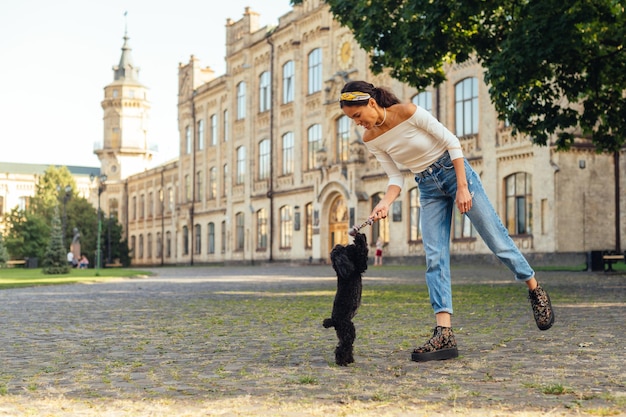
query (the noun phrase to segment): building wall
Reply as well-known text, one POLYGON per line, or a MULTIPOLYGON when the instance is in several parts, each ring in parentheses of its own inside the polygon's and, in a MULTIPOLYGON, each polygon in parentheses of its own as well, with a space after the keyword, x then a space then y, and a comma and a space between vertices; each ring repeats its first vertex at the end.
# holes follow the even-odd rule
MULTIPOLYGON (((368 154, 360 140, 362 132, 352 124, 350 128, 350 156, 345 162, 337 159, 336 121, 343 115, 338 105, 339 92, 346 80, 366 79, 376 85, 390 87, 402 100, 409 101, 418 91, 383 74, 375 76, 368 69, 369 62, 366 53, 358 48, 349 32, 336 23, 322 1, 307 1, 281 17, 277 28, 259 28, 257 14, 247 8, 241 20, 227 23, 227 74, 217 78, 194 57, 179 68, 179 95, 180 159, 168 166, 166 183, 176 189, 175 209, 165 218, 177 250, 164 263, 197 263, 275 261, 326 261, 333 244, 348 242, 347 228, 365 220, 371 209, 373 196, 385 192, 387 179, 376 160, 368 154), (308 54, 317 47, 322 51, 323 89, 310 95, 307 90, 308 54), (294 135, 295 170, 283 176, 281 154, 282 136, 289 131, 294 135), (283 83, 282 66, 291 59, 295 65, 295 101, 282 104, 283 83), (265 138, 271 141, 271 174, 266 178, 259 178, 259 144, 265 138), (260 112, 260 75, 267 70, 271 73, 272 109, 260 112), (321 125, 323 149, 311 156, 307 150, 307 130, 314 124, 321 125), (290 242, 281 242, 281 210, 289 207, 293 221, 290 242), (259 245, 259 224, 256 217, 261 209, 267 213, 268 245, 259 245), (187 127, 192 125, 190 142, 199 143, 197 124, 204 119, 204 147, 188 152, 187 127), (237 90, 242 81, 246 84, 245 118, 237 119, 237 90), (240 184, 236 179, 237 150, 245 146, 245 178, 240 184), (209 196, 210 168, 217 170, 216 196, 209 196), (215 226, 213 251, 209 253, 207 226, 215 226), (217 137, 213 146, 210 121, 213 114, 217 119, 217 137), (312 169, 306 166, 310 156, 318 162, 312 169), (189 250, 185 252, 185 227, 189 250)), ((611 156, 597 154, 583 141, 569 152, 557 152, 551 147, 534 146, 529 138, 514 135, 498 118, 490 101, 481 66, 472 60, 447 68, 448 80, 436 89, 431 89, 434 113, 453 133, 455 124, 455 85, 470 76, 479 79, 479 134, 460 137, 466 156, 483 181, 484 186, 498 213, 504 219, 506 212, 505 179, 511 174, 526 173, 532 189, 530 233, 512 236, 525 254, 538 260, 556 255, 578 254, 577 259, 583 261, 585 251, 614 248, 615 242, 615 200, 611 156)), ((384 220, 385 224, 375 226, 388 240, 386 256, 401 259, 424 255, 421 241, 409 241, 409 190, 415 187, 413 176, 406 171, 404 191, 399 198, 403 221, 384 220)), ((137 241, 164 228, 157 215, 153 222, 148 218, 129 219, 129 235, 137 241)), ((452 240, 452 253, 456 255, 483 255, 491 253, 479 237, 452 240)), ((129 196, 148 192, 163 167, 128 178, 129 196)), ((135 264, 154 264, 158 260, 135 253, 135 264)), ((365 228, 371 243, 375 234, 370 228, 365 228)), ((626 223, 622 213, 621 228, 623 235, 626 223)))

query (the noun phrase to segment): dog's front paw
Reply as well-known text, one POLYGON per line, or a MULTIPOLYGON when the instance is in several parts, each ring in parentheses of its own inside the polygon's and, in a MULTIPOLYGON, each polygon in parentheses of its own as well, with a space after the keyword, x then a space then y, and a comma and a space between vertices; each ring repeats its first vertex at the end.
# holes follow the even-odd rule
POLYGON ((334 326, 335 325, 333 320, 330 318, 328 318, 323 321, 323 327, 325 328, 329 328, 334 326))

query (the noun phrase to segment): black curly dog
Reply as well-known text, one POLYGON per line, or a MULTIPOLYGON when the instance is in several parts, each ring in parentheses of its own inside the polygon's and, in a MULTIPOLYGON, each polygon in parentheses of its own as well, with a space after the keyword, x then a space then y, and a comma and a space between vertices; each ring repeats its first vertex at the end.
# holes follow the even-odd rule
POLYGON ((358 233, 354 236, 354 243, 345 246, 337 245, 332 249, 330 256, 333 268, 337 275, 337 290, 334 300, 331 318, 325 319, 322 324, 326 328, 335 327, 336 332, 339 342, 335 350, 335 361, 337 365, 344 366, 354 362, 353 353, 353 344, 356 337, 355 327, 352 321, 361 303, 362 285, 362 274, 367 270, 368 254, 368 249, 365 235, 358 233))

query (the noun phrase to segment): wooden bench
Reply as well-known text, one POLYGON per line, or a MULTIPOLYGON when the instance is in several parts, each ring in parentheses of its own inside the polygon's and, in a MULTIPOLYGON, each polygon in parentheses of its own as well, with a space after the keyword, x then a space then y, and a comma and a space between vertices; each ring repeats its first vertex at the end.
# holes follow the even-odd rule
POLYGON ((605 251, 602 255, 602 259, 604 264, 604 268, 605 272, 614 272, 612 265, 615 263, 622 261, 626 262, 626 252, 620 254, 613 251, 605 251))
POLYGON ((26 263, 26 260, 10 260, 6 262, 7 267, 10 267, 8 268, 19 266, 24 267, 26 263))

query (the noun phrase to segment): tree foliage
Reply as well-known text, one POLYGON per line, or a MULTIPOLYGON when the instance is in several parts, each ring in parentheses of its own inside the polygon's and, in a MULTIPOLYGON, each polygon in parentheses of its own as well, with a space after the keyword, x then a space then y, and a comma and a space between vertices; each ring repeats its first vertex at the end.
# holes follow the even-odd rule
POLYGON ((54 210, 52 220, 52 225, 48 245, 43 258, 43 272, 46 274, 65 274, 70 271, 70 267, 67 261, 66 254, 67 253, 63 243, 61 221, 59 215, 58 205, 54 210))
POLYGON ((37 258, 41 259, 45 252, 48 242, 50 234, 50 226, 45 218, 30 210, 21 210, 14 208, 5 218, 6 230, 5 241, 6 247, 12 259, 37 258))
MULTIPOLYGON (((568 149, 578 137, 590 138, 598 151, 614 152, 623 146, 626 135, 626 52, 624 46, 626 35, 626 14, 621 0, 457 0, 443 1, 421 0, 325 0, 335 18, 352 32, 357 42, 371 56, 371 70, 376 74, 388 69, 392 77, 420 89, 441 84, 445 79, 446 64, 462 62, 474 56, 483 66, 491 98, 502 119, 508 120, 517 131, 530 135, 535 143, 545 146, 554 133, 557 149, 568 149)), ((300 4, 304 0, 292 0, 292 4, 300 4)))

